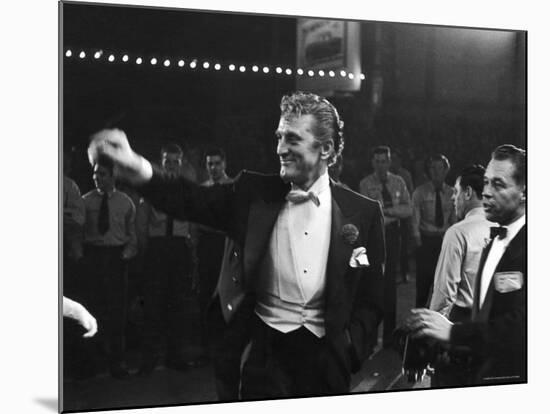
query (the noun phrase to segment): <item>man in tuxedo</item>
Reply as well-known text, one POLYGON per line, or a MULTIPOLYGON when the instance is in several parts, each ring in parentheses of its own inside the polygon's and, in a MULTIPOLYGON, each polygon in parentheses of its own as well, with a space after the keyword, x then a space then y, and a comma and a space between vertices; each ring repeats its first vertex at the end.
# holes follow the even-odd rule
POLYGON ((434 339, 453 350, 468 349, 470 375, 468 384, 490 384, 526 382, 526 229, 525 224, 526 186, 526 152, 512 145, 503 145, 495 149, 484 175, 483 206, 487 219, 499 224, 491 229, 491 236, 480 260, 480 267, 475 286, 471 321, 453 323, 439 313, 429 309, 414 309, 407 321, 408 327, 414 332, 412 336, 434 339))
POLYGON ((359 195, 330 181, 327 168, 343 149, 343 125, 334 106, 324 98, 308 93, 297 92, 281 99, 281 117, 276 133, 280 170, 279 175, 264 175, 243 171, 232 184, 209 187, 198 186, 182 178, 171 178, 130 149, 124 132, 117 130, 101 131, 93 137, 89 150, 91 158, 103 154, 114 160, 127 179, 131 180, 152 203, 177 216, 202 223, 224 231, 235 242, 232 254, 226 254, 222 266, 219 292, 225 318, 232 324, 238 324, 243 330, 227 330, 250 336, 249 348, 243 361, 241 377, 241 399, 253 399, 349 393, 351 373, 358 370, 376 342, 377 329, 383 314, 383 282, 384 244, 382 212, 378 202, 359 195))

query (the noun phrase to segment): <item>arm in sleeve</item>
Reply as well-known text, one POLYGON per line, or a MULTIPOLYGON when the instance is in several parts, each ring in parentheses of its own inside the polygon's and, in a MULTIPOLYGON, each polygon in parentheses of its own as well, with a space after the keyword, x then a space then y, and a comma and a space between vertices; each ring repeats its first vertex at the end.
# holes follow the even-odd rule
POLYGON ((435 273, 434 280, 433 294, 430 305, 430 309, 437 311, 447 317, 452 307, 456 300, 458 288, 461 278, 462 265, 464 254, 464 242, 455 228, 450 228, 445 234, 435 273))
POLYGON ((233 206, 235 199, 236 183, 225 184, 209 187, 201 186, 189 180, 183 176, 171 177, 153 164, 153 174, 150 181, 139 187, 138 191, 157 209, 184 221, 191 221, 200 223, 222 231, 228 231, 234 223, 232 214, 233 206))
POLYGON ((412 221, 411 219, 412 235, 419 245, 421 238, 420 233, 420 225, 421 203, 421 196, 418 188, 413 192, 412 201, 412 221))

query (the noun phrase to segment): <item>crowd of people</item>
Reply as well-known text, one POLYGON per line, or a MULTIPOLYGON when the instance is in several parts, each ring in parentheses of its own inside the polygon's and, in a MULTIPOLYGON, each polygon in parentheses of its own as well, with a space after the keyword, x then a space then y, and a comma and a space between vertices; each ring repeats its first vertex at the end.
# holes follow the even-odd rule
MULTIPOLYGON (((162 146, 158 166, 133 151, 124 132, 113 128, 93 134, 88 152, 96 188, 81 197, 76 183, 64 175, 64 294, 83 304, 99 323, 93 347, 103 349, 112 377, 123 378, 130 375, 124 357, 128 302, 128 271, 138 263, 143 275, 142 357, 137 375, 149 375, 162 360, 165 367, 182 370, 211 361, 214 368, 218 398, 222 401, 349 393, 351 374, 356 373, 378 344, 378 326, 382 324, 382 346, 403 352, 412 372, 434 368, 433 387, 525 382, 526 290, 525 229, 526 175, 525 151, 513 145, 496 145, 488 165, 458 165, 459 173, 453 187, 446 182, 452 162, 440 152, 422 159, 423 181, 402 166, 403 155, 384 144, 370 149, 371 173, 360 180, 357 193, 342 181, 344 124, 333 104, 318 95, 299 92, 281 98, 281 118, 276 131, 279 175, 268 175, 244 171, 233 178, 227 177, 225 151, 215 147, 203 156, 209 179, 198 181, 196 172, 186 164, 182 149, 176 144, 162 146), (195 293, 199 309, 202 354, 190 361, 182 354, 186 312, 184 298, 195 293), (414 257, 416 304, 400 327, 396 319, 397 283, 411 281, 410 258, 414 257), (419 358, 411 357, 422 346, 430 350, 419 358)), ((90 366, 91 339, 78 337, 66 343, 65 352, 74 351, 76 372, 90 366)))

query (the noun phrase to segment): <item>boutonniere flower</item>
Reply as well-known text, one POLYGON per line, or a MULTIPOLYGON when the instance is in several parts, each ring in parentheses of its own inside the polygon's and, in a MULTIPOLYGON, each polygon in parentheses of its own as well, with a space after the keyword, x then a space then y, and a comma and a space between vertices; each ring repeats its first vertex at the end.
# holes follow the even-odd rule
POLYGON ((359 235, 359 231, 357 227, 355 225, 351 224, 345 224, 342 228, 341 233, 342 237, 346 243, 350 245, 354 245, 358 239, 359 235))

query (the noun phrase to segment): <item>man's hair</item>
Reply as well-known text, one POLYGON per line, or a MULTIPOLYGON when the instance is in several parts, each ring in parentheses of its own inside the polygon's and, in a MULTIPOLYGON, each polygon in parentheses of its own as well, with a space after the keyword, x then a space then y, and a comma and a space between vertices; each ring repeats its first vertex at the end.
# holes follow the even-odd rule
POLYGON ((450 163, 448 159, 444 154, 438 153, 439 154, 434 154, 430 156, 426 159, 425 164, 424 166, 426 175, 431 178, 430 169, 431 166, 433 162, 435 162, 439 161, 443 163, 444 167, 447 171, 450 170, 450 163))
POLYGON ((492 153, 491 157, 495 160, 501 161, 508 160, 514 165, 515 169, 513 176, 517 184, 524 185, 526 182, 526 151, 513 145, 509 144, 505 144, 496 148, 492 153))
POLYGON ((216 147, 210 147, 212 148, 208 148, 205 152, 205 159, 209 156, 218 156, 224 161, 226 160, 226 156, 225 152, 222 148, 216 147))
POLYGON ((380 146, 375 147, 372 154, 372 159, 374 159, 375 155, 386 155, 389 160, 391 157, 391 150, 389 146, 384 145, 380 145, 380 146))
POLYGON ((283 96, 280 103, 281 117, 297 117, 305 115, 311 115, 317 120, 314 130, 315 139, 322 144, 332 140, 333 142, 334 151, 329 158, 329 165, 333 164, 338 156, 342 154, 344 143, 343 129, 344 125, 335 107, 325 98, 315 94, 298 91, 290 95, 283 96))
POLYGON ((108 170, 111 176, 115 175, 114 174, 114 162, 109 158, 108 158, 104 155, 99 155, 94 165, 94 168, 97 164, 97 166, 102 167, 108 170))
POLYGON ((483 166, 475 164, 467 167, 462 170, 459 175, 459 184, 462 189, 466 189, 469 185, 473 189, 476 195, 480 199, 482 199, 482 196, 484 184, 484 179, 485 169, 483 166))
POLYGON ((169 143, 164 145, 163 145, 160 152, 161 156, 162 157, 165 153, 176 154, 180 157, 183 157, 183 152, 182 148, 178 145, 174 143, 169 143))

